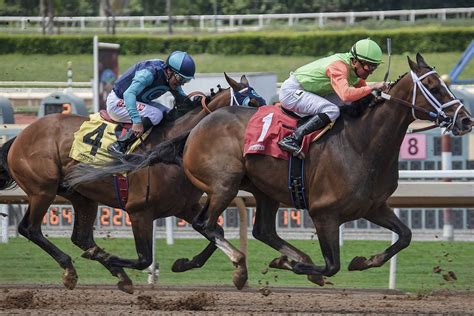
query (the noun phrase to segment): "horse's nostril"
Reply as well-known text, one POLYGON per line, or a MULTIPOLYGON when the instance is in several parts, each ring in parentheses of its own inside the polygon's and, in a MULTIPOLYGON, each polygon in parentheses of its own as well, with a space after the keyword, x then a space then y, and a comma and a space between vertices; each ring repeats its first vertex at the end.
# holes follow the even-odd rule
POLYGON ((465 126, 470 126, 474 125, 474 120, 468 117, 464 118, 461 121, 462 125, 465 126))

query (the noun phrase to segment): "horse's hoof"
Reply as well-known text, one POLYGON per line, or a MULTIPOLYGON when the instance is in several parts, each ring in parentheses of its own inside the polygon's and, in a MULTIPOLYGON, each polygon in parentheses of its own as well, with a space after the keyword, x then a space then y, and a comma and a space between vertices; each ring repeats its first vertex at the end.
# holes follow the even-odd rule
POLYGON ((321 275, 321 273, 315 270, 316 267, 312 264, 305 263, 301 262, 297 262, 293 267, 293 272, 297 274, 302 274, 313 275, 313 274, 317 275, 321 275))
POLYGON ((192 269, 195 267, 190 264, 191 262, 189 259, 185 258, 180 258, 175 261, 171 269, 173 273, 174 272, 184 272, 188 270, 192 269))
POLYGON ((269 267, 272 268, 288 270, 292 270, 291 266, 288 260, 288 257, 283 255, 283 256, 274 259, 269 263, 269 267))
POLYGON ((134 290, 133 284, 131 280, 122 280, 117 283, 117 285, 118 289, 124 292, 129 294, 133 294, 134 290))
POLYGON ((324 286, 325 284, 325 283, 324 279, 322 275, 308 275, 307 277, 309 281, 320 286, 324 286))
POLYGON ((76 287, 78 278, 77 274, 74 268, 66 268, 64 272, 62 277, 63 283, 66 288, 70 290, 72 290, 76 287))
POLYGON ((367 259, 364 257, 358 256, 353 258, 348 267, 348 270, 351 271, 359 271, 364 270, 368 268, 367 263, 367 259))
POLYGON ((247 271, 246 269, 238 269, 234 271, 233 276, 233 282, 237 289, 240 290, 245 286, 248 278, 247 271))

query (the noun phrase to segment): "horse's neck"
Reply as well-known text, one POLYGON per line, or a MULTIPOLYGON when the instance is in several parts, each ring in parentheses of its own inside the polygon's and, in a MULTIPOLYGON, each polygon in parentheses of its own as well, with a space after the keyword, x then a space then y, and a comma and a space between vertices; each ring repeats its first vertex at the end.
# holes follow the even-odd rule
MULTIPOLYGON (((149 138, 149 145, 153 147, 164 140, 175 138, 185 132, 189 131, 199 123, 207 114, 201 107, 197 107, 187 113, 174 121, 170 122, 164 122, 155 127, 154 128, 149 138)), ((223 90, 222 94, 213 97, 207 106, 210 111, 213 111, 228 104, 229 95, 228 90, 223 90)))
POLYGON ((154 127, 152 132, 148 138, 149 142, 149 145, 153 146, 167 139, 171 139, 180 135, 185 132, 191 130, 195 126, 205 117, 206 113, 200 108, 195 108, 181 117, 171 122, 166 121, 154 127))
MULTIPOLYGON (((398 159, 399 150, 409 125, 413 120, 410 109, 405 106, 392 101, 377 105, 375 109, 368 110, 360 120, 354 120, 350 127, 346 129, 347 137, 352 139, 356 151, 366 153, 370 159, 377 160, 379 164, 381 158, 387 162, 392 162, 398 159)), ((410 98, 412 91, 412 86, 406 77, 405 77, 392 88, 390 92, 391 96, 402 100, 411 101, 410 98)))

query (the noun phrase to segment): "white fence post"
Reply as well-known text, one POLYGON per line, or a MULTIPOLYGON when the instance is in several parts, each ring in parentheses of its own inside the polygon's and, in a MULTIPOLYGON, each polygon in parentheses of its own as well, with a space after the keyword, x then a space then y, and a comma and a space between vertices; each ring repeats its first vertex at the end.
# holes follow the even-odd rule
POLYGON ((344 224, 341 224, 339 228, 339 246, 342 247, 344 243, 344 224))
POLYGON ((165 221, 166 231, 166 239, 167 245, 172 245, 174 244, 173 225, 173 217, 169 216, 171 217, 166 217, 165 221))
POLYGON ((1 231, 0 238, 0 243, 8 243, 8 230, 9 212, 8 205, 3 203, 0 207, 0 227, 1 231))
POLYGON ((156 264, 156 250, 155 252, 156 238, 157 220, 153 220, 153 226, 152 253, 152 263, 149 267, 148 284, 154 284, 158 281, 159 275, 159 265, 156 264))
MULTIPOLYGON (((389 289, 396 289, 396 283, 397 263, 397 255, 394 255, 390 260, 389 284, 389 289)), ((392 232, 392 245, 398 240, 398 236, 396 233, 392 232)), ((400 215, 400 209, 396 208, 395 207, 394 212, 398 218, 400 215)))

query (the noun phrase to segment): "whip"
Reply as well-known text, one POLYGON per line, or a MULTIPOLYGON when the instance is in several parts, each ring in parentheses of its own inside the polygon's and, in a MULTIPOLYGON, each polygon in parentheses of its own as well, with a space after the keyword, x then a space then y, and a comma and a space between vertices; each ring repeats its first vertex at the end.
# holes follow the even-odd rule
POLYGON ((386 72, 384 76, 384 84, 386 83, 390 72, 391 58, 391 38, 387 38, 387 44, 388 62, 388 67, 386 72))

